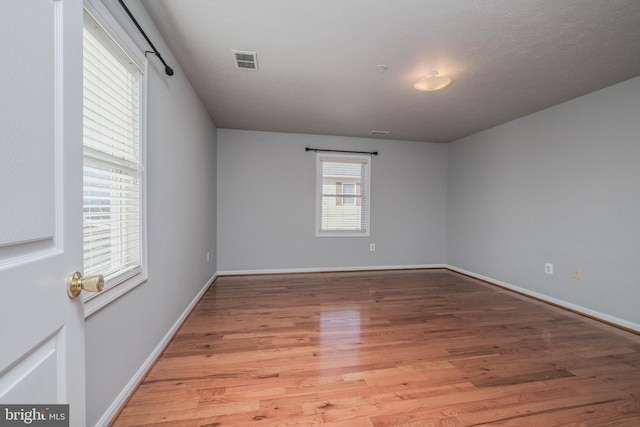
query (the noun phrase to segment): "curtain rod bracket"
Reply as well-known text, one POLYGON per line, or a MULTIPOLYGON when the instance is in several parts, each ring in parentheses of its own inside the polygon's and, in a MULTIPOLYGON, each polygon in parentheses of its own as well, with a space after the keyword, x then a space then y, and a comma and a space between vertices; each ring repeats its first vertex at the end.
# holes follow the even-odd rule
POLYGON ((146 34, 137 21, 128 8, 125 4, 123 0, 118 0, 120 4, 139 31, 153 50, 151 51, 145 51, 145 57, 149 53, 154 53, 162 63, 165 67, 165 72, 168 76, 172 76, 174 73, 173 69, 169 66, 167 64, 146 34))

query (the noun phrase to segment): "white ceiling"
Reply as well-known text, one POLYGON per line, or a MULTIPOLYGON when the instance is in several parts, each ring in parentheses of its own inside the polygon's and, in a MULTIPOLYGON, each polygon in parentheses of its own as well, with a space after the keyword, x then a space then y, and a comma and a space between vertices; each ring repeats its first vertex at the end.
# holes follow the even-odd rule
POLYGON ((390 135, 380 138, 438 142, 448 142, 640 75, 640 0, 142 0, 184 71, 203 100, 216 124, 223 128, 367 137, 371 130, 388 130, 390 135), (434 69, 452 78, 452 84, 439 92, 417 92, 412 87, 414 82, 434 69), (257 51, 259 71, 236 70, 231 50, 257 51), (379 72, 378 64, 386 64, 386 71, 379 72))

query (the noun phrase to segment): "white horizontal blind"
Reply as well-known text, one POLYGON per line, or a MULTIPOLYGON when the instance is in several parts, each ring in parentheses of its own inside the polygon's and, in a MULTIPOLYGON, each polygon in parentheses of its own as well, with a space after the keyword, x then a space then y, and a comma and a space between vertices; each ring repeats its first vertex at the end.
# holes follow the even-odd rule
POLYGON ((318 157, 318 177, 319 193, 318 210, 318 235, 369 235, 369 168, 370 158, 361 156, 345 157, 322 155, 318 157))
POLYGON ((84 21, 83 85, 84 169, 83 195, 84 213, 83 223, 84 245, 84 275, 104 274, 108 287, 121 282, 141 271, 141 198, 140 127, 141 81, 142 71, 85 10, 84 21))

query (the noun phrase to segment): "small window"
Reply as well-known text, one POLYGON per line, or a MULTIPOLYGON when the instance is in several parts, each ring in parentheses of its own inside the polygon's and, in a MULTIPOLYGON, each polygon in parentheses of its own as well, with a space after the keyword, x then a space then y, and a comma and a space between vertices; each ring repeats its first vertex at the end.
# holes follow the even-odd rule
POLYGON ((356 182, 342 182, 342 204, 346 206, 348 205, 352 206, 356 204, 356 198, 351 196, 356 194, 356 182))
POLYGON ((344 155, 330 155, 318 153, 316 159, 316 189, 317 193, 316 226, 316 236, 322 237, 329 236, 369 236, 370 232, 369 194, 370 156, 344 155))
MULTIPOLYGON (((113 23, 103 22, 105 11, 92 13, 85 9, 84 16, 83 51, 83 213, 84 275, 101 274, 105 276, 105 287, 101 297, 118 285, 129 289, 145 280, 144 208, 143 161, 143 65, 117 42, 124 35, 107 32, 106 28, 113 30, 113 23)), ((109 292, 111 297, 100 306, 127 290, 122 288, 119 292, 109 292)), ((85 300, 99 299, 97 294, 86 294, 85 300)))

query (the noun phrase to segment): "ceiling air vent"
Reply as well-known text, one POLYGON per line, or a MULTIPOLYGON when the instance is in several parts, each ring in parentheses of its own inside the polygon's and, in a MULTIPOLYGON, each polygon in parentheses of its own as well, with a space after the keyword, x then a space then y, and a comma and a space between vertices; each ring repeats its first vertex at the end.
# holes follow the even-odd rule
POLYGON ((257 56, 256 52, 244 51, 232 50, 234 61, 237 69, 246 70, 254 70, 254 71, 258 69, 257 64, 257 56))
POLYGON ((385 136, 389 134, 389 131, 385 131, 373 130, 368 134, 371 136, 385 136))

